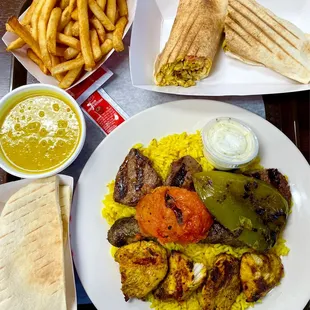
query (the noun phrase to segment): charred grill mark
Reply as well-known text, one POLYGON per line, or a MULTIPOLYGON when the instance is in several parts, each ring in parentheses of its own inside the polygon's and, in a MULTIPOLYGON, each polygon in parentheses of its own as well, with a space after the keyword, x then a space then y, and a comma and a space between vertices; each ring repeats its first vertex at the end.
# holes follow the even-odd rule
POLYGON ((184 162, 181 167, 174 177, 171 182, 171 186, 182 187, 183 184, 185 180, 185 177, 187 173, 186 168, 184 162))
POLYGON ((249 42, 244 38, 243 37, 237 30, 232 28, 230 25, 226 24, 226 26, 225 27, 230 29, 230 32, 231 30, 234 34, 238 36, 240 40, 241 40, 249 46, 252 47, 251 43, 249 42))
POLYGON ((268 172, 268 177, 270 180, 271 184, 277 188, 279 187, 281 181, 280 179, 280 175, 277 169, 269 169, 267 170, 268 172))
MULTIPOLYGON (((233 18, 231 14, 230 13, 229 18, 237 25, 247 34, 253 39, 259 43, 263 46, 271 53, 273 53, 273 52, 265 43, 261 41, 256 37, 252 35, 252 34, 242 27, 242 26, 238 21, 233 18)), ((238 34, 241 38, 243 36, 238 33, 238 34)), ((238 32, 235 30, 234 28, 235 32, 238 32)), ((251 46, 253 45, 248 44, 251 46)), ((246 41, 245 38, 244 41, 246 41)))
POLYGON ((156 264, 156 257, 144 257, 146 258, 141 258, 134 260, 133 264, 144 265, 152 265, 156 264))
POLYGON ((182 210, 178 208, 175 201, 173 197, 169 195, 168 190, 165 194, 165 203, 167 208, 171 209, 174 213, 176 217, 178 224, 181 225, 183 224, 183 217, 182 210))
POLYGON ((215 267, 217 268, 214 268, 211 272, 211 276, 210 274, 212 282, 216 283, 220 277, 221 276, 221 272, 220 272, 219 268, 215 267))
MULTIPOLYGON (((297 49, 297 47, 287 38, 280 32, 275 29, 272 25, 265 20, 263 19, 259 16, 250 8, 244 4, 237 0, 238 3, 249 11, 257 17, 257 18, 268 26, 280 36, 286 41, 293 47, 297 49)), ((265 11, 266 15, 267 15, 280 26, 284 29, 286 30, 292 35, 296 38, 298 39, 300 38, 296 37, 297 36, 281 24, 274 18, 265 11)))
POLYGON ((119 180, 116 184, 119 194, 120 199, 123 199, 127 194, 128 190, 128 186, 126 181, 127 177, 128 169, 128 159, 127 159, 124 164, 120 172, 120 176, 119 180))
POLYGON ((136 179, 135 190, 139 192, 144 184, 144 168, 146 164, 145 160, 143 160, 143 159, 137 150, 135 148, 134 153, 134 155, 136 159, 135 165, 136 164, 135 168, 136 172, 136 179))
MULTIPOLYGON (((235 8, 230 4, 230 7, 238 14, 239 14, 249 21, 251 23, 272 42, 289 57, 299 64, 304 67, 304 65, 298 60, 294 57, 288 52, 278 43, 267 34, 260 26, 256 24, 247 16, 243 14, 238 10, 235 8)), ((256 37, 246 30, 246 32, 252 36, 252 37, 263 45, 273 54, 274 54, 272 50, 260 40, 256 37)), ((289 42, 295 49, 296 47, 289 42)), ((240 27, 242 27, 239 23, 240 27)), ((236 21, 235 21, 236 23, 238 22, 236 21)), ((246 29, 244 28, 243 28, 244 30, 246 29)))

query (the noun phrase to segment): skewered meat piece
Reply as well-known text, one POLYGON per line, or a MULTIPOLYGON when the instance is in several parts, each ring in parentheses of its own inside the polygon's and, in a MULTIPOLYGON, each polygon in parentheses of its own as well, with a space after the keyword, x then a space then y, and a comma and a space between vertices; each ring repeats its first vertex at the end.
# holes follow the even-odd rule
POLYGON ((119 267, 121 275, 122 289, 126 301, 132 298, 137 298, 141 299, 157 287, 167 274, 168 268, 167 254, 165 249, 157 243, 150 241, 142 241, 127 245, 118 249, 115 255, 115 261, 119 263, 119 267))
POLYGON ((228 254, 220 254, 215 261, 212 269, 209 273, 208 278, 202 290, 202 310, 230 310, 232 306, 236 300, 238 295, 240 294, 241 284, 239 276, 239 272, 240 264, 239 260, 228 254))
POLYGON ((278 169, 271 168, 273 169, 266 169, 255 171, 245 172, 244 174, 255 178, 263 181, 271 185, 276 188, 287 201, 290 205, 291 199, 291 194, 290 187, 287 180, 285 176, 278 171, 278 169))
POLYGON ((162 181, 160 177, 154 169, 152 163, 149 158, 143 155, 138 149, 132 148, 129 153, 120 167, 116 177, 114 192, 114 200, 120 203, 131 206, 135 206, 142 197, 148 193, 149 193, 155 188, 162 185, 162 181))
POLYGON ((246 253, 242 256, 240 270, 240 274, 242 285, 243 291, 246 297, 248 302, 254 302, 265 296, 267 293, 279 283, 284 274, 283 266, 281 260, 278 256, 274 254, 270 254, 262 255, 251 253, 246 253))
POLYGON ((206 268, 203 264, 199 263, 195 263, 185 255, 173 250, 169 259, 169 270, 168 274, 166 278, 157 289, 154 294, 155 297, 159 299, 164 301, 171 300, 183 301, 187 299, 202 283, 206 277, 207 272, 206 268))
POLYGON ((201 166, 193 157, 189 156, 185 156, 174 162, 171 165, 171 170, 165 182, 165 185, 169 186, 173 186, 185 188, 190 190, 194 190, 193 179, 192 177, 195 173, 202 172, 202 168, 201 166))
POLYGON ((127 245, 134 242, 140 241, 144 238, 141 234, 140 229, 138 225, 138 223, 134 217, 126 217, 124 218, 118 219, 111 227, 108 232, 108 238, 107 238, 110 244, 116 247, 121 247, 125 245, 127 245))

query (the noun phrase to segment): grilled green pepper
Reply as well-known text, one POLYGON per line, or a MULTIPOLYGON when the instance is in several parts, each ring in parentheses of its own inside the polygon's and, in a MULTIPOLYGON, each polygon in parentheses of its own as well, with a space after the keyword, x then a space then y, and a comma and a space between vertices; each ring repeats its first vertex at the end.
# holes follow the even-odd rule
POLYGON ((285 224, 289 209, 286 201, 278 191, 266 183, 243 175, 217 171, 205 172, 194 174, 194 185, 197 192, 207 208, 212 214, 218 222, 231 231, 236 238, 258 251, 265 251, 272 247, 276 241, 277 233, 282 229, 285 224))

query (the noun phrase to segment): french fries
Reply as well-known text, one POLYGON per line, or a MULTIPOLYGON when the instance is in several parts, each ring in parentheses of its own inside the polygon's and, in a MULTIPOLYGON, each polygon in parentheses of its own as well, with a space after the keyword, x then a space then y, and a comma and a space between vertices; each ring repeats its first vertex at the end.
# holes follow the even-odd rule
POLYGON ((67 46, 71 47, 80 51, 81 49, 80 41, 77 39, 73 37, 67 36, 61 33, 57 33, 56 40, 57 42, 67 46))
POLYGON ((75 69, 84 65, 85 63, 83 57, 78 57, 78 58, 61 63, 53 67, 51 72, 53 76, 57 74, 59 74, 75 69))
POLYGON ((126 0, 117 0, 118 9, 120 17, 124 16, 128 16, 128 8, 126 0))
POLYGON ((49 50, 48 52, 47 35, 47 25, 51 12, 57 1, 58 0, 46 0, 43 6, 41 14, 38 25, 38 31, 39 29, 38 37, 41 54, 41 57, 44 64, 50 71, 52 67, 52 65, 50 55, 49 50))
POLYGON ((85 70, 87 71, 91 71, 95 66, 94 55, 93 55, 90 43, 89 23, 88 10, 88 1, 86 0, 77 0, 78 15, 79 25, 80 38, 82 55, 85 61, 85 70))
POLYGON ((10 51, 21 48, 25 45, 25 41, 19 37, 8 45, 6 50, 9 51, 10 51))
POLYGON ((64 34, 68 36, 73 36, 72 32, 72 28, 74 24, 75 23, 71 20, 65 27, 63 31, 64 34))
POLYGON ((128 21, 126 17, 124 16, 120 18, 116 25, 116 28, 113 33, 113 45, 114 49, 118 52, 120 52, 124 50, 124 45, 122 39, 124 32, 124 30, 126 26, 128 21))
POLYGON ((90 21, 90 22, 95 29, 96 29, 100 42, 103 43, 105 40, 105 30, 103 26, 99 20, 95 17, 92 17, 90 21))
MULTIPOLYGON (((51 56, 52 66, 54 67, 60 63, 60 61, 59 57, 52 55, 51 56)), ((64 74, 60 74, 62 73, 58 74, 55 74, 54 78, 55 77, 60 83, 63 80, 64 76, 64 74)))
POLYGON ((105 11, 106 3, 107 0, 97 0, 97 3, 102 10, 105 11))
POLYGON ((116 14, 116 0, 107 0, 107 3, 106 14, 109 19, 112 23, 113 24, 115 24, 116 14))
POLYGON ((59 82, 59 87, 65 89, 69 88, 79 76, 80 75, 83 68, 83 64, 82 66, 78 67, 67 72, 67 73, 60 83, 59 82))
POLYGON ((59 83, 59 87, 66 89, 70 87, 86 71, 92 71, 101 61, 114 47, 116 51, 120 51, 124 49, 122 38, 127 21, 128 13, 127 0, 32 0, 31 5, 20 22, 15 16, 11 17, 5 25, 7 31, 11 32, 17 35, 17 39, 11 42, 7 47, 7 51, 14 51, 26 46, 27 56, 31 61, 37 65, 44 74, 53 76, 59 83))
POLYGON ((37 42, 38 38, 38 23, 42 8, 45 2, 45 0, 39 0, 33 12, 31 19, 32 35, 33 37, 37 42))
POLYGON ((115 28, 114 24, 111 21, 99 6, 96 1, 97 0, 90 0, 88 1, 89 7, 90 9, 93 13, 98 19, 102 24, 106 30, 111 31, 113 31, 115 28))
POLYGON ((41 60, 41 55, 40 48, 38 43, 33 37, 26 27, 20 24, 17 18, 17 17, 14 16, 9 18, 8 23, 13 30, 15 34, 17 34, 33 51, 41 60))
POLYGON ((29 8, 25 14, 25 15, 22 21, 21 22, 22 25, 26 25, 30 24, 32 17, 34 11, 37 5, 39 0, 33 0, 33 1, 29 8))
POLYGON ((77 21, 75 21, 72 27, 72 36, 77 37, 79 37, 79 22, 77 21))
POLYGON ((66 60, 70 60, 76 57, 80 52, 80 51, 75 49, 71 47, 69 47, 65 50, 64 55, 64 59, 66 60))
POLYGON ((40 58, 34 53, 32 49, 29 48, 27 51, 27 55, 29 58, 30 59, 36 64, 37 64, 42 72, 47 75, 49 74, 49 72, 48 70, 40 58))
POLYGON ((101 46, 102 55, 105 55, 109 53, 113 48, 113 44, 112 40, 108 39, 106 39, 104 43, 101 46))
POLYGON ((69 4, 69 0, 60 0, 60 7, 63 11, 69 4))
POLYGON ((98 62, 102 57, 102 53, 100 45, 99 40, 97 33, 95 29, 91 29, 93 30, 90 30, 90 39, 91 43, 92 51, 94 58, 95 62, 98 62))
POLYGON ((61 10, 59 7, 55 7, 51 12, 47 27, 47 32, 46 36, 47 42, 47 46, 49 51, 52 55, 56 55, 56 43, 57 29, 61 16, 61 10))
POLYGON ((76 21, 78 21, 78 10, 76 9, 72 12, 71 17, 72 19, 76 21))
POLYGON ((66 26, 70 21, 71 19, 71 15, 74 9, 76 4, 76 0, 70 0, 69 3, 69 4, 64 10, 62 13, 59 25, 58 26, 58 31, 61 32, 66 26))

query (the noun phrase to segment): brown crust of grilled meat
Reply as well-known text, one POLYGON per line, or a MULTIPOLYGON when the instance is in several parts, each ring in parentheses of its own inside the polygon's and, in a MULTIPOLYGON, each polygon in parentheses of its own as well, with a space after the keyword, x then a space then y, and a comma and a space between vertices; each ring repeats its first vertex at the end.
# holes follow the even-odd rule
POLYGON ((227 254, 221 254, 216 257, 213 267, 209 273, 207 280, 205 284, 202 289, 202 294, 201 305, 203 310, 230 310, 232 305, 236 300, 241 290, 241 283, 239 275, 240 264, 239 260, 231 255, 227 254))
POLYGON ((270 168, 271 169, 267 169, 255 171, 244 172, 245 175, 250 176, 265 182, 271 185, 277 189, 280 193, 287 201, 290 206, 291 200, 291 192, 290 187, 287 180, 285 176, 278 171, 278 169, 270 168))
POLYGON ((114 197, 113 195, 115 201, 129 206, 135 206, 143 196, 151 192, 155 188, 162 185, 162 181, 160 177, 154 169, 152 163, 149 158, 143 155, 138 149, 132 148, 129 153, 120 167, 116 177, 114 191, 114 197))
POLYGON ((241 278, 243 291, 247 299, 247 302, 255 302, 266 295, 267 293, 279 283, 284 274, 284 269, 280 257, 274 254, 265 254, 245 253, 242 257, 241 261, 240 270, 240 276, 241 278))
POLYGON ((194 270, 195 264, 190 258, 185 255, 181 253, 173 250, 169 259, 169 271, 165 279, 156 290, 154 293, 154 297, 160 300, 167 301, 172 300, 176 300, 180 302, 186 300, 201 284, 204 280, 206 276, 206 270, 202 263, 201 265, 201 269, 197 275, 195 275, 194 270))
POLYGON ((126 217, 124 218, 118 219, 110 228, 107 235, 107 238, 110 244, 116 247, 121 247, 125 245, 145 239, 142 235, 137 221, 134 217, 126 217))
POLYGON ((155 289, 166 276, 168 269, 168 262, 166 250, 156 242, 148 241, 142 241, 140 242, 136 242, 119 248, 115 254, 115 261, 119 263, 119 267, 121 275, 122 291, 126 301, 132 298, 136 298, 143 299, 148 294, 155 289))
POLYGON ((171 169, 169 174, 165 182, 166 187, 167 186, 174 186, 188 189, 189 190, 194 190, 193 180, 193 176, 195 173, 202 172, 202 168, 200 164, 192 157, 187 155, 175 161, 171 164, 171 169))
POLYGON ((216 244, 223 244, 228 245, 234 247, 243 247, 246 245, 245 244, 237 239, 232 233, 219 223, 215 221, 214 222, 214 223, 208 232, 208 233, 207 237, 203 240, 202 239, 201 243, 216 244))

